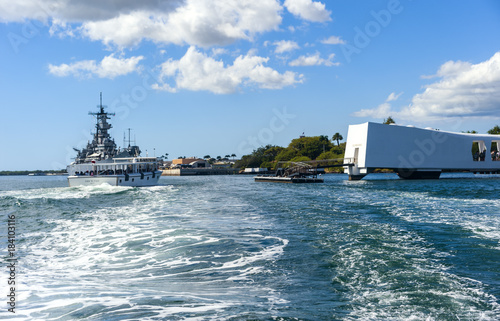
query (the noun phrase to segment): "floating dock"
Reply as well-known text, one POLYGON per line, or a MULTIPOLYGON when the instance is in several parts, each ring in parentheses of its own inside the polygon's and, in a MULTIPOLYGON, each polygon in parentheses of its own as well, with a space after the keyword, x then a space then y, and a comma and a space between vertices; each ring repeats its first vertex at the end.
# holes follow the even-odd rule
POLYGON ((280 162, 277 164, 284 163, 290 167, 282 168, 278 168, 274 176, 266 175, 261 175, 254 177, 255 182, 266 182, 289 183, 322 183, 325 181, 321 178, 318 178, 318 168, 313 167, 309 162, 280 162))
POLYGON ((322 183, 325 181, 321 178, 311 177, 287 177, 267 176, 257 176, 254 178, 256 183, 257 182, 267 182, 288 183, 322 183))

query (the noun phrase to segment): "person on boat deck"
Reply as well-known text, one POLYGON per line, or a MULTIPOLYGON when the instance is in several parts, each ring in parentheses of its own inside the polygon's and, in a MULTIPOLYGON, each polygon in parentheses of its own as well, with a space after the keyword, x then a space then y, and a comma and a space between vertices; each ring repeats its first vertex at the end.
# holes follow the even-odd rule
POLYGON ((483 150, 480 154, 480 161, 485 161, 485 154, 486 150, 483 150))

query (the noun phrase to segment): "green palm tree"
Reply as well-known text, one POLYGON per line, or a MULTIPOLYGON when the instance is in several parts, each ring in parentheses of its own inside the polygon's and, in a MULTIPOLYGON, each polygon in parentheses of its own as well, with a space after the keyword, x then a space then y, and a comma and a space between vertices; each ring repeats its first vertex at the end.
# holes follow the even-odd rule
POLYGON ((390 116, 386 119, 385 118, 383 124, 395 124, 395 120, 390 116))
POLYGON ((494 135, 499 135, 500 133, 500 127, 497 125, 495 126, 486 133, 494 135))
POLYGON ((332 138, 332 140, 337 141, 337 145, 339 146, 339 143, 342 139, 343 141, 343 138, 341 134, 337 132, 337 133, 334 134, 332 138))

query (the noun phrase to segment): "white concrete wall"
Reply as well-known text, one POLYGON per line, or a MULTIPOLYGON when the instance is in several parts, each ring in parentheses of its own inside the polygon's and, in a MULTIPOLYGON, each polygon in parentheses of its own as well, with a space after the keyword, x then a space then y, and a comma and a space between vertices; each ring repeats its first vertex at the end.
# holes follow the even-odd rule
POLYGON ((500 141, 500 135, 483 135, 456 133, 412 127, 395 125, 388 125, 368 122, 363 124, 349 126, 346 148, 345 157, 354 157, 355 148, 359 148, 358 165, 360 169, 366 168, 419 169, 464 169, 475 170, 500 169, 500 161, 492 161, 490 154, 491 141, 500 141), (487 149, 485 161, 473 161, 471 149, 473 141, 484 141, 484 145, 487 149))
POLYGON ((358 156, 356 162, 358 165, 358 167, 365 167, 366 155, 367 140, 368 132, 368 123, 356 125, 350 125, 348 131, 347 141, 346 145, 345 158, 355 158, 355 149, 358 148, 358 156))

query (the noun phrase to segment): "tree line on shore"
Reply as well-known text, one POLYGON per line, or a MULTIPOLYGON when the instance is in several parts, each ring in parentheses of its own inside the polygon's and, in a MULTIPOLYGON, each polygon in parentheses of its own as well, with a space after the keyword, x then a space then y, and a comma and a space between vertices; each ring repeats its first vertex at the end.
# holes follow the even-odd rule
POLYGON ((259 168, 277 169, 279 162, 299 162, 315 160, 322 160, 343 158, 345 150, 345 143, 340 143, 343 138, 339 133, 335 133, 330 141, 328 136, 323 135, 310 137, 302 136, 299 138, 293 139, 287 147, 283 147, 274 145, 267 145, 258 148, 248 155, 243 156, 240 160, 236 162, 235 167, 242 168, 259 168))

